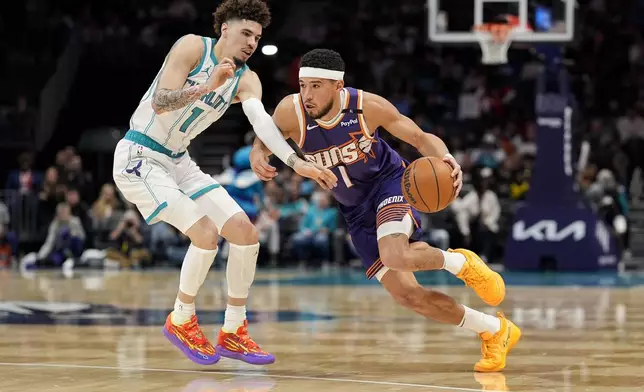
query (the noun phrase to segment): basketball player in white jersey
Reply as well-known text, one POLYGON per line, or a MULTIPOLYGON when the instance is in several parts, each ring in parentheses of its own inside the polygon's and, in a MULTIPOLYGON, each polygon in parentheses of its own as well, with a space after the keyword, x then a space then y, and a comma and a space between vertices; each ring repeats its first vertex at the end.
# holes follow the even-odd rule
POLYGON ((165 221, 187 235, 192 240, 181 268, 179 288, 173 312, 168 316, 164 328, 164 335, 193 362, 206 365, 215 363, 223 356, 254 364, 267 364, 276 361, 274 356, 262 350, 247 334, 246 301, 254 276, 259 247, 257 231, 241 208, 211 176, 202 172, 186 152, 191 140, 220 118, 231 104, 241 102, 244 111, 259 138, 283 161, 301 175, 313 179, 327 189, 336 186, 337 178, 330 171, 300 159, 286 142, 261 103, 262 87, 257 75, 244 64, 256 49, 264 27, 270 23, 270 11, 262 0, 226 0, 216 10, 214 28, 220 39, 188 35, 180 39, 170 51, 161 69, 131 118, 129 131, 115 148, 113 178, 126 199, 136 205, 148 223, 165 221), (220 234, 231 244, 227 267, 228 302, 223 326, 219 333, 217 347, 213 346, 200 330, 195 313, 195 298, 214 260, 220 234))

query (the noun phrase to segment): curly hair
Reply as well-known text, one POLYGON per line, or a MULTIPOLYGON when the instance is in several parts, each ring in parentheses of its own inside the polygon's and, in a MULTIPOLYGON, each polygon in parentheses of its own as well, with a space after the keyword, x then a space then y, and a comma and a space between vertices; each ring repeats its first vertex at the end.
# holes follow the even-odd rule
POLYGON ((315 49, 308 52, 301 57, 300 63, 300 67, 309 67, 326 69, 336 71, 345 71, 345 65, 344 61, 339 53, 328 49, 315 49))
POLYGON ((220 35, 222 24, 234 19, 245 20, 250 20, 259 23, 264 29, 270 24, 271 18, 270 11, 266 3, 261 0, 226 0, 221 4, 219 5, 213 15, 215 19, 214 23, 214 27, 216 34, 220 35))

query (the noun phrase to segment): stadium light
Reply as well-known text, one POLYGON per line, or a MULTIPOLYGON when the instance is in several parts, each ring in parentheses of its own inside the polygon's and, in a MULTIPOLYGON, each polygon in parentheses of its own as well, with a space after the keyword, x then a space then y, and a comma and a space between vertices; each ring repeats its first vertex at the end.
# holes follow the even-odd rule
POLYGON ((265 55, 270 56, 274 55, 278 52, 278 48, 274 45, 266 45, 262 47, 262 53, 265 55))

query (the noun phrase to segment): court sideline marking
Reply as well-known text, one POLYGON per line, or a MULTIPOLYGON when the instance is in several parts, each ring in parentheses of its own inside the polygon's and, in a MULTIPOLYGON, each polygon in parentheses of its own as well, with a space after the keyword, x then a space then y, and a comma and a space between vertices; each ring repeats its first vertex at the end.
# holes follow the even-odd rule
MULTIPOLYGON (((126 371, 157 372, 191 374, 213 374, 228 375, 248 377, 260 377, 280 379, 288 379, 318 381, 326 381, 376 385, 394 386, 399 387, 413 387, 427 389, 433 389, 453 391, 476 392, 480 392, 481 388, 476 389, 419 384, 382 381, 349 379, 306 376, 294 376, 253 373, 236 372, 228 371, 219 371, 215 370, 211 371, 187 370, 154 368, 136 367, 101 366, 53 363, 14 363, 0 362, 0 366, 13 367, 41 367, 56 368, 79 369, 113 370, 126 371)), ((489 391, 492 392, 503 392, 501 391, 489 391)))

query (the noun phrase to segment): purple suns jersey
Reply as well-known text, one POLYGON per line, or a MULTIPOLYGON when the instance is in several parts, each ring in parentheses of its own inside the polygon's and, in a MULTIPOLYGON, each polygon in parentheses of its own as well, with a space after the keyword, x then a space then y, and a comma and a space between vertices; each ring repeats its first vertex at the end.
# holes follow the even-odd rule
POLYGON ((326 168, 331 168, 338 178, 338 185, 332 192, 337 201, 347 207, 355 206, 364 202, 367 197, 382 181, 395 175, 402 171, 407 164, 401 156, 379 137, 377 131, 370 133, 362 111, 363 91, 348 87, 343 89, 341 105, 343 109, 339 115, 328 123, 317 122, 307 115, 299 93, 293 95, 296 111, 300 125, 301 136, 298 144, 307 159, 311 160, 326 168))

